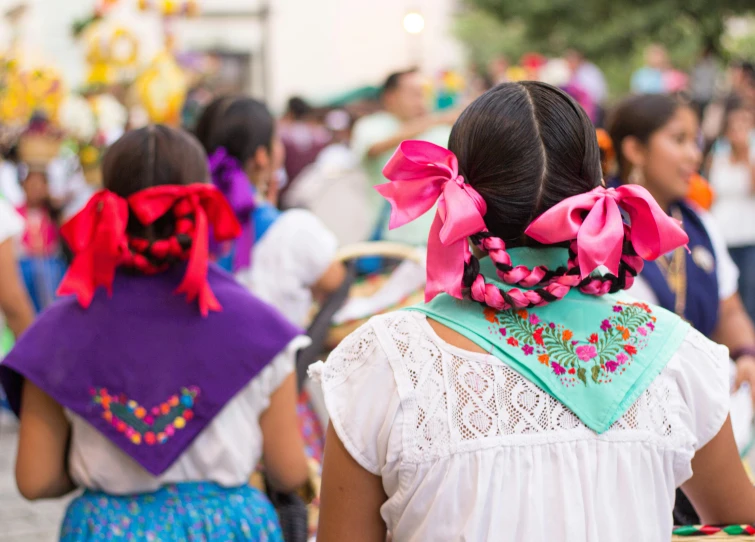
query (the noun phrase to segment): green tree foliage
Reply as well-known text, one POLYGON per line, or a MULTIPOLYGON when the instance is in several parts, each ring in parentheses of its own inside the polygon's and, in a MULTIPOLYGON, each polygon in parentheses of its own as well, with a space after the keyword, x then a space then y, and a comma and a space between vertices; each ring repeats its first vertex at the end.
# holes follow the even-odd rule
POLYGON ((473 59, 477 62, 484 62, 494 54, 508 54, 515 62, 524 50, 535 51, 548 55, 561 55, 565 49, 573 47, 582 51, 606 71, 609 81, 614 89, 626 88, 632 70, 642 62, 642 51, 648 43, 658 42, 668 46, 674 64, 680 68, 688 68, 693 64, 698 52, 707 44, 722 53, 721 40, 728 17, 755 11, 754 0, 481 0, 466 0, 468 9, 459 16, 456 28, 457 36, 468 45, 473 59))

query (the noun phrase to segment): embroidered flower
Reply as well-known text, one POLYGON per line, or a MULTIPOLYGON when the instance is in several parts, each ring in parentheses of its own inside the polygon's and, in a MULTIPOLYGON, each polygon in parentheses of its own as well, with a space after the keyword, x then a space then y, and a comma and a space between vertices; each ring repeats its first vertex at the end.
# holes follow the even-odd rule
POLYGON ((590 360, 598 356, 595 346, 591 345, 585 345, 576 348, 576 352, 577 356, 580 360, 585 362, 590 360))
POLYGON ((499 330, 506 343, 521 350, 520 356, 531 356, 537 359, 538 363, 547 366, 558 376, 567 374, 576 376, 560 379, 563 385, 571 388, 577 376, 586 386, 610 384, 614 375, 625 372, 620 366, 631 363, 632 357, 647 345, 647 340, 640 340, 654 330, 653 317, 643 307, 619 303, 614 308, 615 312, 609 317, 604 319, 599 318, 600 329, 575 338, 575 332, 562 325, 545 321, 526 311, 503 311, 498 313, 499 330))
POLYGON ((655 324, 653 322, 649 322, 646 324, 649 329, 654 330, 655 330, 655 324))
POLYGON ((494 324, 497 323, 497 312, 493 309, 489 307, 486 307, 483 311, 484 316, 487 321, 494 324))
POLYGON ((528 311, 524 310, 519 310, 518 312, 517 310, 517 315, 521 318, 526 320, 528 317, 528 311))

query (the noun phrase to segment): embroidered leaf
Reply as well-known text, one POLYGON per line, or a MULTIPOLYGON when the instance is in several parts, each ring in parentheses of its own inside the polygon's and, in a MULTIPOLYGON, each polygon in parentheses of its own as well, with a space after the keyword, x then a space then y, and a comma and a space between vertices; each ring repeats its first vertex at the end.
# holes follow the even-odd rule
POLYGON ((575 337, 573 332, 561 325, 541 320, 536 314, 525 311, 503 311, 498 314, 498 321, 507 331, 507 337, 501 334, 498 338, 505 348, 517 348, 526 355, 534 354, 532 360, 537 360, 535 367, 550 366, 556 375, 573 374, 587 386, 587 371, 590 370, 592 381, 597 384, 608 384, 610 379, 600 380, 603 371, 615 372, 628 358, 627 354, 634 355, 647 344, 647 335, 656 329, 652 323, 653 318, 646 309, 638 305, 622 303, 614 307, 613 314, 602 322, 599 329, 582 337, 575 337), (644 334, 637 330, 641 328, 645 330, 644 334))

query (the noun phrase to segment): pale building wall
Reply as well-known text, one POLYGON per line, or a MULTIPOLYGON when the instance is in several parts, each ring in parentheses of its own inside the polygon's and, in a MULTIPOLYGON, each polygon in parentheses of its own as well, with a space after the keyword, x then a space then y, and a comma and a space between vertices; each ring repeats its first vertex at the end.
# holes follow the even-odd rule
MULTIPOLYGON (((316 99, 325 98, 364 84, 377 84, 391 71, 415 65, 429 73, 445 68, 458 66, 462 59, 460 47, 450 36, 451 15, 458 0, 270 0, 268 26, 259 15, 265 0, 199 0, 205 14, 230 13, 225 17, 217 16, 178 21, 175 27, 180 47, 192 49, 218 49, 251 54, 251 93, 266 97, 273 107, 280 108, 288 97, 297 93, 316 99), (418 11, 425 17, 425 30, 418 35, 410 35, 403 28, 403 16, 410 11, 418 11)), ((30 10, 21 28, 24 49, 32 56, 55 64, 72 86, 81 83, 86 73, 83 52, 70 35, 72 21, 91 12, 95 0, 27 0, 30 10)), ((122 6, 115 14, 141 36, 143 59, 159 50, 160 27, 157 18, 135 13, 136 0, 121 0, 122 6)), ((0 47, 6 46, 12 32, 4 21, 0 26, 0 47)), ((18 0, 0 0, 0 11, 18 4, 18 0)))

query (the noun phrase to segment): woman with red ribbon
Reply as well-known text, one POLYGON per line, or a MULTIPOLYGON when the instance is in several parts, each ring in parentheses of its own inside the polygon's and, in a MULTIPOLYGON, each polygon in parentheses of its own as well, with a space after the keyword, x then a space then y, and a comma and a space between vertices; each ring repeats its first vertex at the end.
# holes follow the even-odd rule
POLYGON ((0 380, 21 423, 16 479, 20 492, 29 499, 56 497, 82 486, 86 491, 68 507, 61 532, 63 541, 130 540, 282 540, 277 517, 267 497, 247 485, 250 475, 263 457, 271 486, 288 492, 306 481, 307 467, 296 415, 294 357, 308 340, 279 314, 247 292, 234 278, 208 261, 208 233, 222 242, 239 236, 240 226, 224 196, 209 183, 205 154, 193 137, 161 125, 129 132, 109 149, 103 164, 105 189, 95 194, 84 209, 61 229, 75 256, 59 288, 61 296, 21 338, 0 367, 0 380))
POLYGON ((643 187, 627 185, 615 189, 604 187, 596 131, 582 109, 565 92, 539 82, 501 84, 471 103, 454 125, 447 150, 423 141, 404 141, 383 170, 389 182, 377 188, 392 206, 391 228, 416 219, 438 204, 428 241, 426 302, 405 311, 375 317, 345 340, 326 361, 309 369, 321 382, 331 422, 326 441, 318 541, 351 540, 382 542, 388 530, 396 542, 415 540, 479 540, 547 542, 665 540, 670 537, 675 490, 681 486, 709 524, 748 523, 755 521, 755 491, 739 461, 728 415, 727 350, 711 342, 673 312, 637 301, 621 291, 630 288, 646 262, 688 244, 688 236, 643 187))

